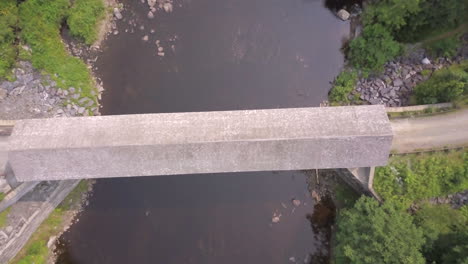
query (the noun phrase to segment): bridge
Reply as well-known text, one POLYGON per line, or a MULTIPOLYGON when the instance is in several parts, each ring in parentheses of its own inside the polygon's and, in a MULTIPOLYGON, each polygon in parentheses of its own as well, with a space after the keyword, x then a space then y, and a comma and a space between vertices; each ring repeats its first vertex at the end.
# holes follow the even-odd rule
POLYGON ((126 115, 22 120, 16 122, 8 143, 7 177, 12 181, 24 182, 33 181, 144 176, 210 173, 276 170, 295 170, 333 168, 352 168, 381 166, 387 163, 393 136, 391 126, 383 106, 349 106, 345 107, 305 108, 183 113, 126 115))

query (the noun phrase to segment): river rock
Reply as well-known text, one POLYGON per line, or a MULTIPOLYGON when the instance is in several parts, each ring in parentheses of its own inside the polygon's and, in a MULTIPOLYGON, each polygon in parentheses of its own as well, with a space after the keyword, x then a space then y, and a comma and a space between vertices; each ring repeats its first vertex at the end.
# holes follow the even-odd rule
POLYGON ((163 4, 163 8, 165 11, 165 12, 169 13, 173 11, 173 5, 171 3, 167 2, 163 4))
POLYGON ((56 240, 57 237, 55 236, 51 236, 48 241, 47 244, 47 248, 51 248, 54 244, 56 240))
POLYGON ((297 199, 293 199, 292 201, 293 205, 297 207, 301 205, 301 201, 297 199))
POLYGON ((398 79, 393 80, 393 85, 397 87, 399 87, 403 85, 403 81, 402 80, 398 78, 398 79))
POLYGON ((150 8, 155 6, 157 2, 157 0, 147 0, 147 2, 150 8))
POLYGON ((123 17, 119 9, 116 7, 115 9, 114 7, 113 13, 114 11, 114 15, 118 20, 119 18, 119 20, 123 18, 123 17))
POLYGON ((427 65, 431 64, 431 62, 427 57, 422 60, 422 64, 427 65))
POLYGON ((149 39, 148 35, 144 35, 146 36, 143 36, 142 40, 146 42, 146 41, 150 40, 149 39))
POLYGON ((152 11, 149 11, 147 15, 147 16, 149 19, 153 19, 154 17, 154 15, 152 11))
POLYGON ((351 14, 347 11, 343 9, 342 9, 337 12, 337 16, 342 20, 345 21, 349 19, 350 15, 351 14))
POLYGON ((7 97, 8 92, 7 91, 6 89, 0 88, 0 100, 2 100, 7 97))
POLYGON ((80 114, 83 114, 85 112, 85 108, 83 107, 79 107, 77 112, 80 114))

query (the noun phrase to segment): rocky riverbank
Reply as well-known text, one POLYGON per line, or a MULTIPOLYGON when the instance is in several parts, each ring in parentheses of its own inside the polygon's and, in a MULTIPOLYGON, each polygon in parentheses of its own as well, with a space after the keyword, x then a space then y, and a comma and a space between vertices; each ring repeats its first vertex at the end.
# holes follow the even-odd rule
POLYGON ((50 76, 41 73, 33 68, 30 62, 24 61, 18 62, 18 67, 14 69, 14 81, 3 81, 0 85, 0 119, 13 120, 17 119, 34 118, 82 116, 91 115, 99 115, 99 109, 93 99, 85 97, 81 97, 80 90, 70 86, 69 90, 64 90, 58 87, 55 81, 51 80, 50 76))
MULTIPOLYGON (((452 58, 438 57, 440 58, 433 58, 422 48, 415 48, 407 55, 396 59, 385 64, 383 73, 377 76, 372 76, 368 78, 362 78, 358 80, 354 90, 349 96, 350 101, 357 97, 366 103, 373 104, 383 104, 390 107, 406 106, 410 104, 410 98, 413 93, 413 89, 420 83, 428 79, 434 71, 447 67, 455 63, 459 63, 464 60, 468 59, 468 45, 462 45, 457 54, 452 58)), ((468 33, 463 36, 463 42, 468 43, 468 33)))

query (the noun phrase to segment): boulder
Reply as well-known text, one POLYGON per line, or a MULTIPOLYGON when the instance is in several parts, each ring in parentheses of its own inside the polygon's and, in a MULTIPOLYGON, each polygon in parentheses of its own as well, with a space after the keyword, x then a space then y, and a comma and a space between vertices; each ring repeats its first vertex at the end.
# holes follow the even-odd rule
POLYGON ((114 11, 114 15, 118 20, 119 18, 119 20, 123 18, 123 17, 119 9, 118 8, 114 8, 113 13, 114 11))
POLYGON ((393 86, 398 87, 402 86, 403 85, 403 81, 402 80, 398 78, 398 79, 393 80, 393 86))
POLYGON ((422 64, 427 65, 431 64, 431 62, 427 57, 422 60, 422 64))
POLYGON ((169 13, 173 11, 173 5, 171 3, 167 2, 163 4, 163 8, 165 11, 165 12, 169 13))
POLYGON ((349 12, 343 9, 342 9, 337 12, 337 16, 342 20, 344 21, 348 20, 350 16, 349 12))

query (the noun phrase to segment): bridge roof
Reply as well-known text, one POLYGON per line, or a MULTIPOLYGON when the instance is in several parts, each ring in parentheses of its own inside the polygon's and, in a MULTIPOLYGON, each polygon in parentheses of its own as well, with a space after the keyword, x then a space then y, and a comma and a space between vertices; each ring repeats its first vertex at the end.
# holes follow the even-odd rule
POLYGON ((151 114, 85 117, 42 119, 23 120, 17 122, 10 141, 15 150, 26 149, 101 147, 133 145, 178 144, 235 141, 259 141, 288 139, 358 137, 382 135, 392 135, 391 127, 385 112, 381 106, 351 106, 347 107, 300 108, 258 110, 151 114))
POLYGON ((388 158, 392 137, 392 131, 384 106, 350 106, 348 107, 304 108, 257 110, 183 113, 130 115, 24 120, 17 121, 9 141, 9 162, 19 181, 60 179, 160 175, 267 170, 286 170, 322 168, 366 167, 386 164, 388 158))

